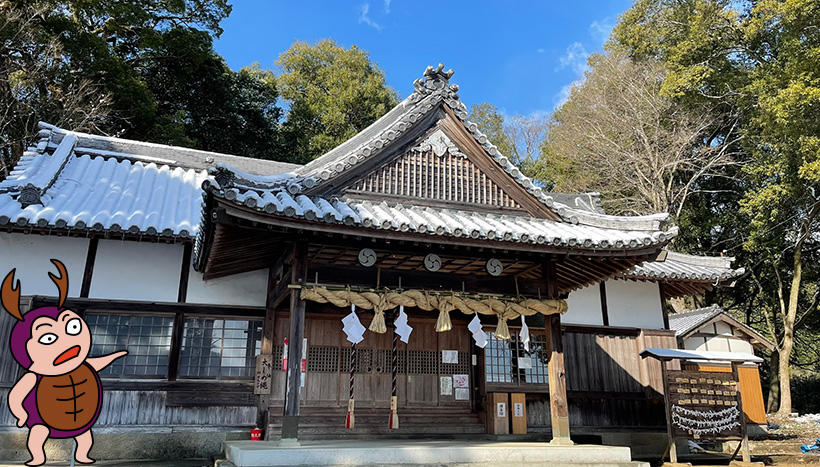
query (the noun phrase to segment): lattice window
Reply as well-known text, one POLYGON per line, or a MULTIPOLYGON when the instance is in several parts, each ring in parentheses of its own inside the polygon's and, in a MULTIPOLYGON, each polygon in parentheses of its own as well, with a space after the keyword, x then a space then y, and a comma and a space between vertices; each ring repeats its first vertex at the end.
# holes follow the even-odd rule
POLYGON ((259 354, 261 346, 262 320, 194 318, 185 319, 179 371, 180 376, 198 378, 252 378, 255 368, 255 357, 259 354))
POLYGON ((438 374, 438 363, 440 359, 440 352, 420 351, 409 351, 408 354, 409 363, 407 372, 411 374, 438 374))
POLYGON ((488 333, 488 344, 485 349, 485 367, 486 381, 492 383, 533 384, 548 384, 548 355, 545 344, 545 335, 530 334, 530 352, 526 351, 516 332, 512 333, 509 340, 503 340, 495 337, 494 333, 488 333))
POLYGON ((548 380, 547 368, 548 364, 548 356, 545 346, 545 336, 530 334, 530 351, 526 352, 522 343, 515 335, 513 341, 517 348, 518 353, 515 364, 518 369, 518 376, 520 383, 547 384, 548 380), (530 359, 530 365, 523 365, 521 362, 524 359, 530 359), (530 366, 530 369, 525 367, 530 366))
POLYGON ((485 367, 486 381, 496 383, 509 383, 513 381, 512 368, 512 354, 509 341, 496 338, 494 333, 487 333, 488 342, 485 348, 485 367))
MULTIPOLYGON (((356 366, 354 371, 358 373, 367 373, 371 371, 373 358, 372 353, 372 349, 357 349, 356 356, 356 366)), ((351 348, 342 349, 342 366, 341 371, 347 374, 350 370, 350 366, 351 348)))
POLYGON ((470 354, 467 352, 458 352, 458 363, 454 364, 448 363, 441 363, 440 369, 442 374, 465 374, 469 372, 469 366, 470 354))
POLYGON ((274 364, 274 370, 281 369, 281 363, 283 356, 283 345, 273 346, 272 352, 272 356, 274 364))
POLYGON ((339 347, 323 347, 312 346, 308 348, 307 368, 309 372, 337 372, 339 369, 339 347))
POLYGON ((103 355, 125 349, 130 353, 124 357, 116 360, 100 372, 100 376, 113 377, 167 377, 173 322, 173 316, 132 315, 117 313, 88 313, 84 316, 94 338, 90 355, 103 355))

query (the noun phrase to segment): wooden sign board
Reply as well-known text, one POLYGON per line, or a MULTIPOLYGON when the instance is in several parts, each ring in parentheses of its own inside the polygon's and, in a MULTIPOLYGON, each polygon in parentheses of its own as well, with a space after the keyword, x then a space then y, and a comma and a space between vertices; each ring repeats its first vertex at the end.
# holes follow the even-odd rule
POLYGON ((691 371, 666 371, 667 409, 671 425, 671 435, 676 438, 703 439, 741 439, 744 435, 744 422, 737 377, 734 373, 691 371))
POLYGON ((271 394, 272 384, 273 356, 268 354, 261 354, 257 356, 254 383, 254 394, 261 395, 266 395, 271 394))

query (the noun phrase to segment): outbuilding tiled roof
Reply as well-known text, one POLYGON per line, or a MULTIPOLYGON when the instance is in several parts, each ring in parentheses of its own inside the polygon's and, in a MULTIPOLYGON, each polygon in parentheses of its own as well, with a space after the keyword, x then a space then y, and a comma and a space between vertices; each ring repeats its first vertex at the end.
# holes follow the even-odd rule
POLYGON ((669 329, 675 331, 677 337, 683 335, 695 330, 705 323, 724 312, 718 305, 711 305, 711 306, 679 313, 669 314, 669 329))
POLYGON ((677 337, 681 339, 686 337, 696 332, 708 324, 713 321, 722 321, 727 323, 734 329, 749 336, 751 343, 757 347, 764 347, 770 349, 774 349, 774 344, 751 327, 746 324, 739 321, 726 312, 719 306, 715 304, 707 307, 669 315, 669 329, 675 331, 677 337))
POLYGON ((735 269, 731 267, 734 257, 712 257, 689 255, 671 251, 667 251, 664 259, 642 263, 623 273, 622 277, 631 279, 652 280, 684 280, 717 283, 740 276, 746 271, 742 268, 735 269))

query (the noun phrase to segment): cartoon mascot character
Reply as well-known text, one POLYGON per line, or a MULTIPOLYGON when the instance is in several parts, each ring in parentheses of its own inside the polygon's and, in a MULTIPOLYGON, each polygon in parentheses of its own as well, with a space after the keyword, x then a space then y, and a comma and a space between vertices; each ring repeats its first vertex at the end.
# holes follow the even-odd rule
POLYGON ((59 274, 48 273, 60 292, 58 306, 37 308, 23 315, 20 311, 20 281, 14 279, 15 269, 11 270, 3 281, 0 290, 4 309, 18 321, 12 329, 10 343, 12 355, 19 365, 28 370, 11 389, 8 399, 9 410, 17 419, 18 427, 28 426, 29 430, 27 446, 32 458, 26 465, 35 466, 45 463, 44 443, 49 438, 74 438, 76 442, 75 461, 82 463, 94 463, 88 455, 93 443, 91 428, 99 416, 103 395, 101 382, 98 372, 118 358, 127 354, 125 350, 97 358, 87 358, 91 347, 91 334, 87 324, 76 312, 63 308, 68 291, 68 276, 65 266, 59 260, 51 259, 59 274))

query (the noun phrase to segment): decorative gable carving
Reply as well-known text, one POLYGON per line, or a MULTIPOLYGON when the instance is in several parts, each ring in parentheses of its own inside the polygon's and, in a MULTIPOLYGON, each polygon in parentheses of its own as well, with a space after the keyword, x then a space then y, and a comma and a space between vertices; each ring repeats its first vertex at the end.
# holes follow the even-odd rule
POLYGON ((415 203, 438 205, 449 205, 468 204, 472 207, 485 207, 493 209, 522 209, 519 203, 491 178, 482 172, 441 130, 437 130, 422 142, 403 154, 353 182, 344 192, 350 196, 371 199, 388 199, 399 202, 405 199, 411 199, 415 203))

